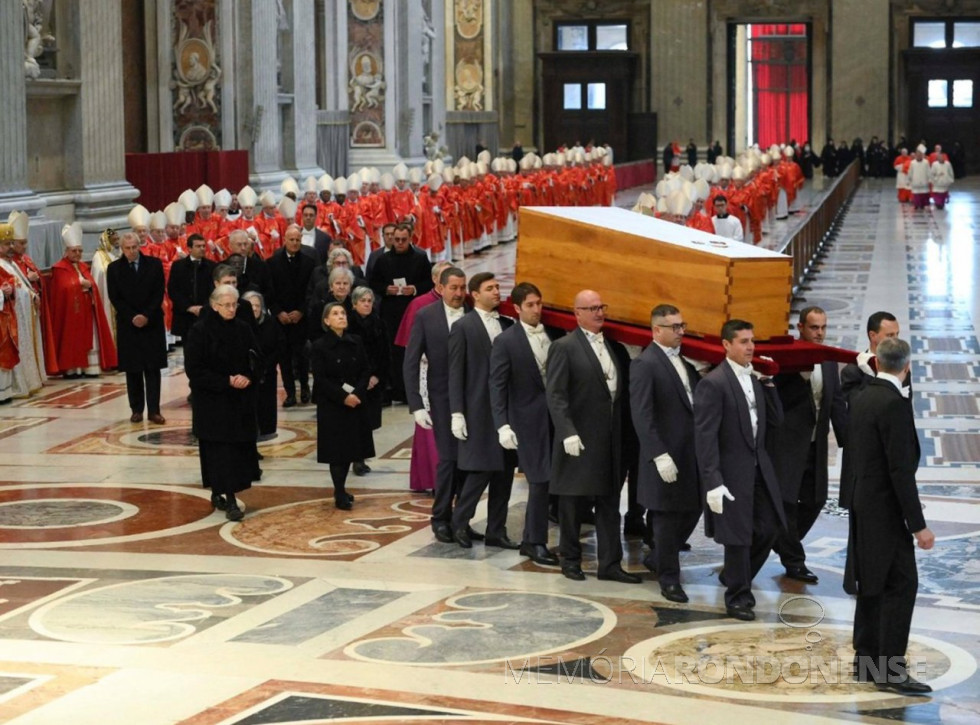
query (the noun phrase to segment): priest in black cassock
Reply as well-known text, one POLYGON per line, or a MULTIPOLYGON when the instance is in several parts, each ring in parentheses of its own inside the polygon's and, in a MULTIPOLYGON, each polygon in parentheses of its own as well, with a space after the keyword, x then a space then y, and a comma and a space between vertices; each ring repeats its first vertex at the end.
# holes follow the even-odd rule
POLYGON ((433 287, 429 262, 426 254, 411 244, 411 226, 406 224, 401 224, 396 227, 391 251, 378 259, 372 271, 370 284, 380 302, 380 315, 386 327, 392 352, 391 358, 392 368, 392 400, 405 400, 403 377, 401 373, 404 357, 404 348, 393 346, 393 341, 407 307, 414 298, 430 291, 433 287))

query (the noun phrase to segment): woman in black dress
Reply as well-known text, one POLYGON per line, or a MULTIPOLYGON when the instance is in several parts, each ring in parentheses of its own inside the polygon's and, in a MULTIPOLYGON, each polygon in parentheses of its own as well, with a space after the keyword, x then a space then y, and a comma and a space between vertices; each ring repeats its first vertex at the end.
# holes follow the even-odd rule
POLYGON ((248 324, 236 318, 239 292, 230 285, 218 285, 210 296, 211 311, 205 313, 191 329, 185 344, 185 369, 192 393, 193 432, 198 440, 203 486, 212 490, 211 500, 215 508, 226 511, 228 520, 237 521, 244 517, 234 494, 249 488, 257 467, 255 395, 256 364, 259 356, 257 342, 248 324))
POLYGON ((256 291, 247 291, 241 297, 251 304, 256 323, 255 332, 261 358, 261 365, 256 383, 256 398, 258 433, 257 442, 272 440, 277 434, 277 411, 278 407, 277 374, 276 374, 279 352, 283 343, 284 333, 281 325, 268 311, 262 294, 256 291))
MULTIPOLYGON (((384 323, 374 309, 374 293, 371 288, 362 286, 356 288, 351 296, 353 311, 349 316, 349 333, 358 336, 364 346, 367 355, 370 373, 366 396, 363 402, 368 422, 372 430, 380 429, 382 422, 382 395, 387 386, 390 367, 390 352, 384 323)), ((362 460, 355 460, 353 466, 354 475, 363 476, 370 472, 370 467, 362 460)))
POLYGON ((348 317, 344 306, 338 302, 328 302, 323 311, 321 319, 326 332, 312 345, 311 364, 314 382, 313 399, 317 406, 317 462, 329 464, 336 508, 350 511, 354 498, 345 491, 347 475, 353 461, 370 458, 375 455, 372 431, 363 402, 367 395, 367 388, 371 374, 367 353, 359 338, 347 333, 348 317))

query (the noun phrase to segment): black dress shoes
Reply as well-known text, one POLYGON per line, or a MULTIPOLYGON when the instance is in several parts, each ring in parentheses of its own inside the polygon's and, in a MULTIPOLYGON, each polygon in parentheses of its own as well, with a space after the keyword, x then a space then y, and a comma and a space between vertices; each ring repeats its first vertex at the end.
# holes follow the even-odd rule
POLYGON ((579 564, 568 564, 562 565, 562 572, 563 576, 571 580, 578 581, 584 581, 586 577, 579 564))
POLYGON ((601 573, 596 576, 600 580, 616 581, 622 583, 638 584, 642 582, 641 578, 638 576, 625 571, 621 568, 619 568, 607 573, 601 573))
POLYGON ((647 555, 645 555, 642 561, 643 566, 647 568, 651 573, 656 573, 657 570, 656 565, 656 561, 655 550, 651 550, 647 555))
POLYGON ((289 408, 294 407, 298 404, 294 395, 287 395, 283 403, 283 408, 289 408))
POLYGON ((519 550, 522 545, 511 540, 505 535, 499 538, 491 538, 485 539, 485 546, 513 550, 519 550))
POLYGON ((341 494, 343 495, 335 496, 335 505, 337 509, 343 510, 347 511, 352 510, 352 501, 351 497, 346 494, 341 494))
POLYGON ((366 464, 362 461, 354 461, 353 464, 353 471, 356 476, 363 476, 371 472, 371 468, 366 464))
POLYGON ((300 396, 300 401, 302 404, 306 404, 310 403, 311 397, 309 388, 302 388, 300 396))
POLYGON ((244 514, 238 506, 237 502, 233 496, 229 498, 226 511, 226 518, 231 521, 238 521, 243 520, 244 514))
POLYGON ((469 532, 467 528, 461 528, 453 531, 453 539, 461 548, 468 549, 472 548, 473 544, 469 532))
POLYGON ((876 687, 879 691, 888 692, 900 695, 909 696, 926 696, 932 692, 932 688, 927 684, 918 681, 907 674, 903 678, 892 681, 875 682, 876 687))
POLYGON ((805 583, 817 584, 819 580, 817 576, 805 566, 798 567, 790 567, 786 569, 785 577, 805 583))
POLYGON ((726 612, 729 617, 743 621, 752 621, 756 618, 753 610, 751 607, 744 605, 730 605, 726 607, 726 612))
POLYGON ((449 525, 443 522, 433 525, 433 532, 437 540, 442 543, 454 543, 454 539, 449 525))
POLYGON ((679 584, 670 584, 661 587, 661 595, 669 601, 677 603, 686 603, 689 601, 689 597, 679 584))
POLYGON ((212 493, 211 498, 211 502, 213 506, 216 510, 223 511, 227 510, 228 506, 228 502, 222 494, 212 493))
POLYGON ((485 541, 485 535, 474 530, 468 526, 466 530, 471 541, 485 541))
POLYGON ((519 553, 523 556, 528 557, 536 564, 547 566, 556 566, 559 562, 558 557, 551 553, 544 544, 537 544, 521 543, 519 553))
POLYGON ((692 550, 692 547, 690 543, 684 542, 686 543, 681 544, 679 548, 679 551, 688 552, 692 550))
POLYGON ((138 423, 142 422, 143 418, 142 412, 133 412, 130 418, 130 422, 134 423, 138 423))

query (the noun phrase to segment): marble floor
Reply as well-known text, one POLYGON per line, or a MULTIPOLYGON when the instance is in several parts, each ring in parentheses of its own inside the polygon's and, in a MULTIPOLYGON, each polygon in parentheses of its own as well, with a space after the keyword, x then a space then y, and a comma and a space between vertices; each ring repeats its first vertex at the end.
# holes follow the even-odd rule
MULTIPOLYGON (((748 624, 726 618, 717 577, 722 550, 697 531, 681 564, 689 605, 666 603, 650 573, 641 586, 596 581, 572 582, 509 551, 438 544, 426 525, 431 499, 407 490, 412 421, 404 406, 387 409, 370 475, 351 480, 357 501, 351 513, 333 509, 325 468, 316 464, 313 408, 284 411, 277 439, 262 444, 264 479, 241 495, 247 517, 237 524, 214 512, 200 483, 180 355, 174 354, 163 385, 167 425, 130 424, 122 376, 50 383, 39 396, 0 409, 0 721, 8 723, 186 725, 355 722, 577 723, 910 722, 977 723, 980 719, 980 494, 980 382, 978 263, 980 183, 958 182, 947 210, 915 213, 897 204, 891 183, 869 180, 860 188, 806 297, 830 312, 830 344, 863 348, 865 317, 881 307, 895 313, 914 350, 915 407, 923 454, 919 480, 927 520, 937 535, 936 549, 918 554, 921 583, 909 653, 917 670, 936 690, 929 700, 890 696, 853 682, 847 670, 853 603, 841 586, 847 521, 830 505, 807 540, 810 567, 821 576, 816 587, 785 580, 774 557, 756 579, 758 621, 748 624)), ((470 270, 492 268, 513 283, 513 243, 466 262, 470 270)), ((510 532, 519 534, 527 486, 519 477, 512 502, 510 532)), ((627 569, 642 573, 643 543, 624 539, 627 569)), ((832 446, 831 475, 836 486, 840 457, 832 446)), ((766 243, 776 243, 784 229, 773 226, 766 243)), ((594 538, 586 534, 586 557, 594 554, 594 538)))

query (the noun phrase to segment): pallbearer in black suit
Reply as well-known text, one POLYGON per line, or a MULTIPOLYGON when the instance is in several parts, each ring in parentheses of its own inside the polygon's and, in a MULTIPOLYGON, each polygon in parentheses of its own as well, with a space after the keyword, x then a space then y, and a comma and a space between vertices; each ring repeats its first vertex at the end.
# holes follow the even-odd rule
MULTIPOLYGON (((767 445, 780 485, 787 524, 786 530, 779 535, 774 548, 786 570, 786 577, 808 583, 817 583, 818 577, 807 568, 802 541, 810 530, 827 500, 828 486, 828 436, 831 422, 838 442, 842 447, 845 441, 847 410, 839 379, 838 367, 835 362, 823 362, 806 372, 777 374, 773 379, 784 411, 784 423, 778 427, 770 427, 767 445)), ((827 315, 820 307, 808 307, 801 311, 797 326, 802 340, 823 345, 827 327, 827 315)))
POLYGON ((122 235, 121 246, 122 256, 107 267, 108 295, 116 311, 118 360, 119 369, 125 371, 132 422, 142 422, 144 404, 150 421, 159 425, 166 422, 160 412, 161 369, 167 367, 167 348, 162 307, 165 283, 162 264, 159 259, 141 254, 138 236, 132 232, 122 235))
POLYGON ((475 307, 450 329, 448 341, 449 355, 449 392, 452 434, 458 440, 457 467, 467 473, 451 520, 454 540, 463 548, 472 548, 469 523, 482 496, 489 485, 488 517, 485 538, 485 545, 509 549, 518 549, 520 545, 508 539, 506 521, 517 456, 501 447, 493 420, 489 392, 489 377, 491 350, 495 339, 513 324, 512 320, 499 316, 500 287, 492 272, 481 272, 471 277, 468 287, 475 307))
POLYGON ((451 327, 463 318, 466 292, 465 272, 455 267, 448 267, 441 273, 442 301, 423 308, 417 313, 404 357, 404 383, 410 411, 418 425, 434 432, 439 459, 436 472, 435 496, 432 508, 431 525, 437 540, 446 543, 453 543, 452 524, 453 501, 459 489, 459 477, 457 471, 457 439, 452 435, 449 396, 449 375, 448 338, 451 327), (419 387, 420 366, 423 354, 427 361, 428 397, 432 416, 425 409, 419 387))
POLYGON ((578 326, 576 330, 550 345, 547 363, 546 391, 549 411, 555 428, 550 492, 559 496, 560 549, 563 575, 572 580, 582 580, 580 531, 582 520, 590 505, 594 502, 598 556, 598 578, 640 584, 640 578, 623 570, 619 506, 622 483, 621 454, 621 372, 613 351, 602 335, 606 307, 597 291, 583 290, 575 296, 574 311, 578 326))
POLYGON ((188 256, 175 261, 171 267, 169 279, 167 283, 167 293, 171 300, 173 308, 172 334, 182 339, 186 338, 190 327, 209 306, 209 297, 212 290, 212 273, 216 264, 205 257, 206 241, 200 234, 192 234, 187 238, 188 256))
POLYGON ((638 501, 647 509, 652 520, 653 546, 644 564, 658 572, 661 594, 670 601, 685 603, 688 599, 680 583, 679 551, 694 529, 701 515, 701 498, 698 469, 694 445, 694 394, 699 378, 693 366, 680 356, 680 347, 686 325, 679 308, 662 303, 651 311, 652 343, 632 362, 630 373, 632 415, 640 446, 638 501))
POLYGON ((903 394, 902 380, 909 375, 910 349, 907 342, 896 338, 882 340, 877 346, 878 377, 870 381, 850 409, 848 440, 844 453, 854 477, 854 484, 842 504, 850 510, 847 558, 844 586, 846 592, 857 595, 853 636, 859 681, 873 680, 879 689, 905 695, 924 695, 932 689, 909 675, 905 659, 918 584, 913 538, 923 550, 932 549, 935 539, 924 519, 915 480, 920 454, 913 414, 903 394))
MULTIPOLYGON (((896 318, 892 313, 885 311, 878 311, 869 316, 866 326, 866 331, 869 343, 868 349, 858 355, 857 362, 845 365, 840 373, 843 394, 848 405, 852 404, 855 397, 860 392, 875 378, 876 372, 871 359, 875 357, 878 344, 885 339, 898 337, 900 333, 900 326, 896 318)), ((911 377, 907 376, 902 385, 910 388, 911 377)), ((911 393, 907 398, 911 401, 911 393)))
POLYGON ((728 615, 741 620, 753 620, 755 600, 751 590, 752 581, 767 559, 779 530, 785 523, 778 482, 765 446, 767 427, 782 423, 782 408, 771 378, 762 378, 752 369, 751 362, 754 352, 753 326, 750 322, 734 319, 723 324, 721 335, 727 358, 701 380, 696 389, 694 403, 695 447, 701 481, 707 503, 705 532, 724 547, 724 568, 721 579, 726 588, 725 601, 728 615))
MULTIPOLYGON (((296 406, 296 380, 300 385, 300 401, 305 404, 310 402, 309 373, 309 354, 306 347, 308 324, 305 314, 307 288, 316 263, 311 257, 302 253, 302 232, 299 226, 291 224, 283 234, 284 246, 272 255, 267 264, 273 291, 272 300, 269 304, 269 310, 284 330, 283 345, 279 352, 279 359, 282 382, 286 393, 283 407, 296 406)), ((315 311, 318 318, 322 313, 321 309, 315 311)))
POLYGON ((535 285, 523 281, 512 289, 511 300, 519 312, 520 322, 506 330, 495 340, 491 351, 489 385, 490 406, 500 445, 507 450, 516 450, 518 461, 528 483, 528 496, 520 553, 543 565, 558 565, 558 559, 548 548, 548 484, 551 474, 551 457, 552 435, 545 391, 546 365, 550 340, 541 322, 542 302, 541 293, 535 285))

